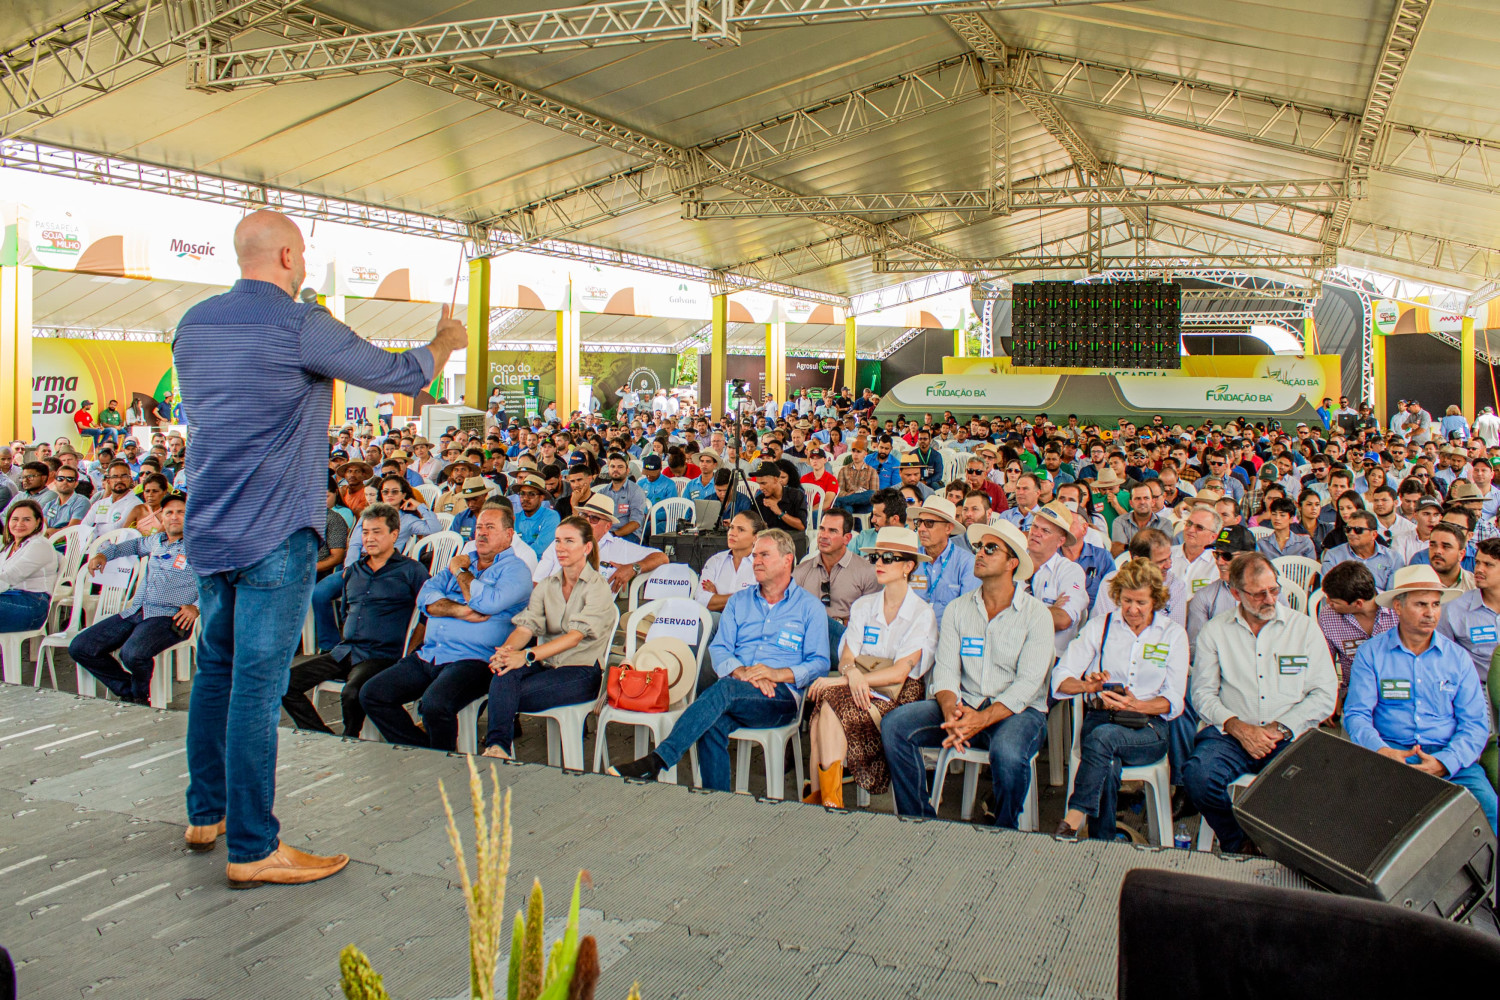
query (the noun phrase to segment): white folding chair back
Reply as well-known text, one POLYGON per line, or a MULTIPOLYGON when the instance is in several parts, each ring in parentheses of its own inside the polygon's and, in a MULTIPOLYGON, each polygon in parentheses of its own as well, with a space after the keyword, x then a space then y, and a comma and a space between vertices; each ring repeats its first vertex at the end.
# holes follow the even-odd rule
POLYGON ((1325 593, 1320 587, 1308 595, 1307 607, 1306 611, 1307 615, 1317 621, 1320 609, 1325 599, 1325 593))
POLYGON ((839 471, 852 460, 852 454, 846 451, 831 460, 828 467, 830 471, 836 478, 839 471))
POLYGON ((1128 548, 1115 557, 1114 563, 1117 570, 1132 558, 1128 548))
POLYGON ((1257 541, 1274 534, 1274 530, 1267 526, 1249 526, 1249 530, 1257 541))
MULTIPOLYGON (((1166 753, 1160 759, 1148 765, 1122 768, 1121 781, 1142 781, 1146 786, 1147 834, 1158 847, 1172 844, 1172 820, 1170 770, 1166 753)), ((1068 756, 1067 795, 1071 797, 1077 773, 1081 765, 1081 732, 1085 711, 1081 694, 1071 698, 1073 719, 1071 751, 1068 756)))
POLYGON ((690 500, 679 496, 664 499, 649 505, 646 517, 646 535, 657 533, 669 533, 674 531, 679 520, 684 518, 692 522, 695 515, 695 504, 690 500), (658 529, 658 515, 661 515, 660 526, 658 529))
POLYGON ((450 528, 455 515, 451 513, 441 512, 436 512, 435 515, 442 526, 444 531, 450 528))
POLYGON ((1316 560, 1301 556, 1284 556, 1271 560, 1278 576, 1291 581, 1305 592, 1311 585, 1311 580, 1321 572, 1321 564, 1316 560))
POLYGON ((463 539, 458 533, 445 530, 417 538, 413 538, 408 555, 412 558, 417 558, 430 550, 432 557, 432 572, 434 576, 442 570, 463 545, 463 539))
POLYGON ((670 477, 676 488, 678 497, 682 497, 685 489, 691 480, 686 477, 670 477))
POLYGON ((697 591, 699 584, 698 576, 689 565, 678 563, 668 563, 635 578, 630 585, 627 602, 627 612, 633 612, 638 608, 642 597, 649 601, 676 598, 691 598, 697 591))
POLYGON ((1296 611, 1307 613, 1308 605, 1308 596, 1306 591, 1296 583, 1289 579, 1278 575, 1278 581, 1282 589, 1284 597, 1289 607, 1296 611))
POLYGON ((427 483, 414 486, 414 490, 419 494, 422 499, 422 503, 429 507, 433 504, 441 492, 441 487, 435 484, 427 483))

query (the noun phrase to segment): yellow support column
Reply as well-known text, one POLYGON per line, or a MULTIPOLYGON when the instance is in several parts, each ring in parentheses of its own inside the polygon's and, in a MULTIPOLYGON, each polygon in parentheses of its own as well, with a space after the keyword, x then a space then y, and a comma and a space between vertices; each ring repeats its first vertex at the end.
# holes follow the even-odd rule
POLYGON ((1372 353, 1372 366, 1375 398, 1370 401, 1377 421, 1381 422, 1382 426, 1388 417, 1386 397, 1386 387, 1385 336, 1372 329, 1371 333, 1372 353))
POLYGON ((32 411, 32 387, 33 377, 32 344, 33 287, 32 268, 27 265, 0 266, 0 437, 5 441, 19 439, 30 442, 33 436, 32 411))
POLYGON ((1460 358, 1461 370, 1460 375, 1461 397, 1460 406, 1466 419, 1472 423, 1476 416, 1475 355, 1475 319, 1471 316, 1464 316, 1462 320, 1460 350, 1460 358))
POLYGON ((966 357, 967 341, 966 329, 956 329, 953 331, 954 337, 954 351, 953 356, 957 358, 966 357))
POLYGON ((856 335, 857 322, 855 316, 847 316, 845 322, 845 335, 844 339, 845 369, 843 384, 848 386, 853 392, 858 393, 856 381, 857 368, 856 335))
MULTIPOLYGON (((491 258, 480 257, 469 261, 469 279, 466 323, 468 338, 464 387, 465 405, 483 410, 490 393, 489 332, 491 258)), ((434 372, 435 379, 441 373, 434 372)))
POLYGON ((728 295, 713 296, 712 305, 712 325, 710 337, 710 384, 708 391, 711 413, 716 417, 723 417, 729 404, 724 392, 727 380, 727 353, 728 295))
POLYGON ((766 350, 765 354, 766 392, 775 398, 778 404, 784 404, 789 396, 786 372, 786 322, 780 316, 778 306, 778 318, 766 326, 766 350))
POLYGON ((564 309, 557 313, 557 351, 555 371, 556 410, 560 421, 566 421, 578 406, 579 398, 578 379, 580 371, 580 313, 575 307, 572 284, 570 280, 564 309))

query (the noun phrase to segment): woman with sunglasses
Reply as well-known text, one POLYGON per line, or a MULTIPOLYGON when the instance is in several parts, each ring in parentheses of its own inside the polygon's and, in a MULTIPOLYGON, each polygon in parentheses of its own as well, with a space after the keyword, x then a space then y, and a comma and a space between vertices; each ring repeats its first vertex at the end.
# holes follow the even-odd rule
MULTIPOLYGON (((0 632, 23 632, 40 628, 45 622, 53 589, 59 572, 60 553, 46 541, 44 515, 39 504, 33 499, 20 499, 13 502, 6 514, 0 541, 4 545, 0 552, 0 632)), ((15 667, 16 681, 20 680, 20 664, 15 667)))
POLYGON ((1087 819, 1090 839, 1115 840, 1120 767, 1149 765, 1167 754, 1170 722, 1183 712, 1189 664, 1188 634, 1164 612, 1169 596, 1161 571, 1149 559, 1132 559, 1113 575, 1108 591, 1118 610, 1091 620, 1069 645, 1053 669, 1051 686, 1055 698, 1084 695, 1080 758, 1074 774, 1066 812, 1053 835, 1067 839, 1075 839, 1087 819))
POLYGON ((893 708, 924 697, 924 677, 931 667, 938 636, 938 623, 931 606, 908 585, 918 563, 928 561, 915 532, 903 527, 882 527, 867 555, 883 590, 857 598, 850 607, 848 626, 839 645, 838 677, 821 677, 810 686, 807 697, 814 708, 810 721, 811 771, 817 773, 817 787, 809 786, 803 801, 842 808, 843 773, 845 765, 859 786, 876 795, 888 789, 890 777, 880 736, 880 720, 893 708), (855 662, 856 658, 873 657, 884 661, 870 670, 855 662))
MULTIPOLYGON (((1369 510, 1363 498, 1351 490, 1344 492, 1334 504, 1334 516, 1332 527, 1328 528, 1322 538, 1313 537, 1321 557, 1329 550, 1348 543, 1347 521, 1354 512, 1369 510)), ((1299 499, 1299 506, 1305 498, 1307 491, 1299 499)))

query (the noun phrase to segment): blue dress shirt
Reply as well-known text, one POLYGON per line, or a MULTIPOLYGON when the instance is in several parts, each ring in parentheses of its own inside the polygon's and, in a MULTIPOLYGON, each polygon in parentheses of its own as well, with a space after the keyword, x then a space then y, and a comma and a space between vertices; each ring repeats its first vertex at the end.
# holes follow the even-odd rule
POLYGON ((180 320, 173 343, 173 360, 182 395, 194 489, 189 493, 185 531, 190 564, 201 575, 253 566, 299 529, 310 528, 320 536, 326 525, 325 489, 329 453, 328 432, 335 378, 374 391, 415 395, 433 379, 433 355, 426 346, 395 354, 364 340, 320 305, 302 303, 270 282, 240 279, 228 291, 195 304, 180 320))
POLYGON ((741 666, 759 663, 775 669, 790 669, 796 674, 792 687, 804 691, 816 678, 827 675, 829 668, 829 630, 826 610, 818 599, 794 584, 790 584, 783 598, 773 606, 764 599, 759 586, 748 587, 733 594, 723 609, 717 632, 708 650, 716 675, 725 677, 741 666))
POLYGON ((973 573, 974 557, 972 552, 960 546, 951 538, 942 553, 931 562, 919 565, 912 575, 911 586, 932 608, 937 621, 941 623, 943 612, 947 605, 961 594, 978 587, 980 583, 973 573))
POLYGON ((1347 543, 1329 549, 1324 552, 1321 564, 1323 574, 1337 564, 1347 561, 1354 561, 1363 563, 1373 576, 1377 590, 1387 590, 1390 586, 1395 572, 1401 565, 1401 559, 1390 549, 1379 544, 1370 558, 1364 559, 1355 554, 1347 543))
MULTIPOLYGON (((468 607, 480 614, 489 616, 486 622, 474 623, 451 617, 428 616, 424 643, 418 655, 425 661, 442 664, 468 659, 488 660, 512 631, 511 618, 526 607, 532 592, 531 574, 511 549, 500 552, 484 573, 478 573, 478 553, 469 553, 470 571, 476 577, 470 584, 468 607)), ((423 585, 416 602, 423 610, 440 598, 463 603, 462 589, 450 569, 445 568, 423 585)))
POLYGON ((870 452, 865 459, 866 464, 877 471, 879 489, 895 488, 900 484, 899 465, 899 460, 893 450, 882 463, 877 452, 870 452))
POLYGON ((701 499, 708 500, 714 500, 718 498, 712 475, 706 484, 701 478, 690 479, 684 486, 683 498, 693 500, 701 499))
POLYGON ((1477 761, 1489 736, 1489 711, 1470 657, 1462 648, 1442 634, 1435 632, 1426 651, 1416 656, 1401 643, 1399 627, 1372 637, 1361 645, 1354 658, 1344 709, 1344 726, 1351 740, 1369 749, 1420 747, 1442 763, 1450 776, 1477 761))
POLYGON ((522 539, 539 557, 552 543, 556 529, 560 523, 560 515, 548 505, 541 504, 535 514, 527 516, 523 510, 515 510, 515 531, 522 539))

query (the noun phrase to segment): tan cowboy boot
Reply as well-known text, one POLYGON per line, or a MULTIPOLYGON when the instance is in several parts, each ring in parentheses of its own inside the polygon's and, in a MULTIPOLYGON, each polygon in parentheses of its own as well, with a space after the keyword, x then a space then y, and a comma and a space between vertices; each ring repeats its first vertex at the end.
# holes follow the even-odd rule
POLYGON ((822 805, 830 807, 843 809, 843 797, 842 790, 843 780, 842 761, 837 761, 827 768, 819 768, 819 781, 822 805))

